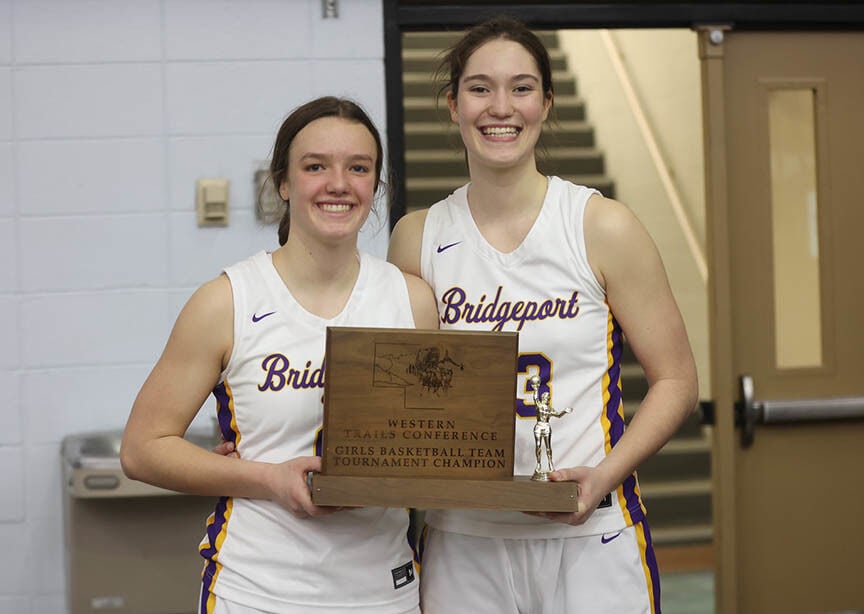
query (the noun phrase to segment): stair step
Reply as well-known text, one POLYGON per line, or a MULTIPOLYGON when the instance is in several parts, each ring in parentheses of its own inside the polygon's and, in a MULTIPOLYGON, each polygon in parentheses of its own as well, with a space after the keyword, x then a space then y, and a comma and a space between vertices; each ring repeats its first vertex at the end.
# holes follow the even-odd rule
POLYGON ((709 439, 703 436, 698 437, 683 437, 670 440, 658 453, 669 455, 687 455, 695 453, 710 453, 711 449, 711 444, 709 439))
POLYGON ((449 110, 444 95, 437 99, 433 96, 431 97, 404 98, 403 109, 405 123, 432 122, 438 122, 440 129, 451 123, 449 110))
POLYGON ((638 475, 641 481, 648 483, 662 482, 674 480, 710 480, 711 474, 711 443, 706 437, 692 437, 690 438, 674 438, 663 447, 660 451, 643 462, 638 469, 638 475))
MULTIPOLYGON (((418 178, 423 177, 460 176, 467 173, 466 164, 463 151, 439 149, 413 150, 406 152, 406 173, 408 177, 418 178)), ((578 175, 602 175, 604 171, 604 159, 602 153, 593 148, 569 148, 564 147, 548 150, 539 162, 540 169, 548 169, 547 174, 559 174, 563 171, 578 175)))
POLYGON ((439 122, 418 122, 405 124, 405 132, 406 152, 417 149, 421 150, 438 148, 449 149, 461 149, 462 145, 461 137, 457 128, 453 125, 443 125, 439 122))
POLYGON ((641 400, 648 393, 648 383, 643 370, 638 363, 625 363, 621 365, 620 370, 622 396, 626 399, 637 399, 641 400))
MULTIPOLYGON (((558 176, 569 175, 575 175, 579 176, 594 175, 602 176, 605 172, 605 159, 603 154, 589 148, 580 148, 584 155, 559 155, 554 150, 575 148, 556 148, 553 150, 549 150, 549 154, 538 156, 537 161, 538 170, 545 175, 554 175, 558 176)), ((608 181, 604 185, 610 185, 612 180, 607 177, 608 181)), ((604 195, 608 196, 604 191, 604 195)))
POLYGON ((568 121, 586 121, 586 106, 585 99, 581 96, 577 94, 569 95, 560 94, 556 92, 553 103, 553 107, 550 115, 550 119, 553 123, 553 127, 557 127, 557 122, 568 121))
POLYGON ((645 497, 656 501, 660 501, 666 499, 677 499, 681 497, 699 497, 707 495, 710 497, 712 490, 712 480, 707 478, 705 479, 671 480, 654 482, 640 479, 640 492, 645 497))
MULTIPOLYGON (((710 523, 704 524, 698 524, 670 527, 655 527, 649 517, 649 523, 652 541, 655 545, 666 545, 692 543, 704 543, 713 541, 713 528, 710 523)), ((648 516, 652 516, 650 508, 648 516)))
POLYGON ((652 528, 665 529, 674 527, 698 525, 710 525, 712 521, 711 504, 711 480, 705 480, 705 486, 697 490, 691 480, 673 484, 677 488, 666 491, 659 491, 650 484, 640 482, 642 498, 648 511, 648 520, 652 528))
POLYGON ((700 412, 694 408, 694 410, 687 418, 679 428, 674 437, 678 438, 706 437, 706 427, 702 423, 702 417, 700 412))

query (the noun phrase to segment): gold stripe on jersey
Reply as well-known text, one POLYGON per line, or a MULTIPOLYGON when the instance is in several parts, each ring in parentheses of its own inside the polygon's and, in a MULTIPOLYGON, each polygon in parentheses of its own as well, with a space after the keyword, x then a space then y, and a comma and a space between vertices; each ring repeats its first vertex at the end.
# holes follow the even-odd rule
MULTIPOLYGON (((655 582, 655 574, 652 570, 652 565, 648 558, 649 546, 646 531, 645 522, 639 522, 634 525, 636 533, 642 568, 645 578, 650 605, 650 611, 652 614, 657 611, 657 598, 659 587, 655 582)), ((653 560, 653 546, 650 551, 653 560)), ((653 565, 656 570, 656 560, 653 565)))
POLYGON ((233 498, 225 497, 220 499, 214 512, 209 517, 207 521, 206 534, 199 548, 200 554, 207 559, 202 574, 202 581, 201 612, 211 613, 215 607, 215 597, 212 590, 223 567, 219 560, 219 554, 227 534, 229 521, 233 510, 233 498))
MULTIPOLYGON (((603 427, 605 456, 609 454, 613 448, 612 435, 612 423, 609 412, 612 401, 611 389, 613 385, 620 391, 621 390, 620 373, 619 369, 616 383, 612 381, 612 372, 616 362, 613 352, 615 340, 616 325, 610 308, 607 317, 607 332, 606 339, 607 367, 603 375, 602 382, 603 408, 601 412, 601 419, 603 427)), ((628 526, 633 524, 633 520, 630 516, 623 484, 616 489, 616 494, 620 508, 628 526)), ((619 393, 617 407, 613 409, 615 414, 623 423, 624 419, 622 398, 619 393)))

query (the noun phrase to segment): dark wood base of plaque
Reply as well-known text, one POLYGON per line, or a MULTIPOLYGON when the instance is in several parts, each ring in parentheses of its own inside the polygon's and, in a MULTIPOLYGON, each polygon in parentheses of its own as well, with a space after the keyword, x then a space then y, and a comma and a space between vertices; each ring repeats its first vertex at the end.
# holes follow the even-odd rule
POLYGON ((410 507, 420 509, 486 509, 545 512, 575 512, 577 505, 577 484, 573 482, 543 482, 533 481, 527 476, 518 476, 508 480, 471 480, 415 477, 328 476, 314 473, 311 480, 312 499, 316 505, 331 506, 384 507, 410 507))

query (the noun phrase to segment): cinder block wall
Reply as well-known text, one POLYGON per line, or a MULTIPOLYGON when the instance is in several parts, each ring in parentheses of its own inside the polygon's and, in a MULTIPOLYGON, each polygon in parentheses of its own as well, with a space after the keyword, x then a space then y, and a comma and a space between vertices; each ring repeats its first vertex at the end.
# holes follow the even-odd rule
MULTIPOLYGON (((0 391, 0 544, 0 613, 59 614, 66 611, 59 442, 69 433, 122 428, 135 394, 161 350, 180 307, 198 284, 217 275, 221 268, 256 251, 276 247, 275 226, 261 226, 254 217, 253 173, 268 157, 276 129, 290 108, 320 94, 348 95, 362 102, 380 127, 385 125, 382 10, 378 0, 342 0, 338 19, 323 19, 320 0, 0 0, 0 391), (206 176, 230 179, 230 225, 226 228, 197 228, 194 212, 195 180, 206 176)), ((364 229, 363 246, 381 257, 387 249, 386 213, 364 229)))

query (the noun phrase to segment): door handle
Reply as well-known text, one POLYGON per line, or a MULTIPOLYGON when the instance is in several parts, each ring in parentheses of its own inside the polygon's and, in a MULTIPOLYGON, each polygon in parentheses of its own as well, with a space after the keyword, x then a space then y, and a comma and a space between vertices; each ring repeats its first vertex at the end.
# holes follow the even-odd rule
POLYGON ((864 419, 864 397, 841 397, 814 399, 769 400, 761 401, 755 399, 753 378, 747 374, 739 376, 739 400, 735 405, 735 413, 736 425, 741 426, 741 446, 748 449, 754 442, 756 424, 776 424, 800 422, 815 422, 856 419, 864 419))

